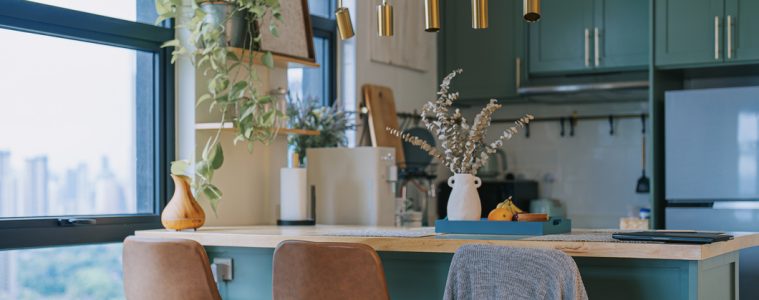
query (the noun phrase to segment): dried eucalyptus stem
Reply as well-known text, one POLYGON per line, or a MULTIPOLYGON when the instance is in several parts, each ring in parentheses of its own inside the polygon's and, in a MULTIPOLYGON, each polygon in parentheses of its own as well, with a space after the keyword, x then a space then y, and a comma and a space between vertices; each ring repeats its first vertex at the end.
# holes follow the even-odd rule
POLYGON ((439 160, 454 173, 461 174, 473 174, 488 161, 490 155, 495 153, 497 148, 503 147, 503 142, 510 139, 535 117, 527 113, 506 130, 494 141, 490 143, 485 142, 486 131, 490 127, 493 113, 503 107, 493 98, 475 117, 473 124, 470 126, 459 110, 452 108, 452 104, 459 98, 458 92, 449 92, 450 82, 463 71, 459 69, 446 76, 440 86, 437 99, 426 103, 423 107, 421 114, 422 121, 425 125, 439 140, 441 149, 436 149, 423 140, 394 128, 385 128, 388 132, 422 149, 435 158, 439 160))

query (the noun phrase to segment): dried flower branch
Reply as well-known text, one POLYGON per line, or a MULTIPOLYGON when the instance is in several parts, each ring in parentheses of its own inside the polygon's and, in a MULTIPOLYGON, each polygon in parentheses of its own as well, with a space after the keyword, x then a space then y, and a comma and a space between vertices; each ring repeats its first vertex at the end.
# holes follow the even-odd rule
POLYGON ((524 115, 511 127, 506 130, 494 141, 490 143, 484 143, 487 130, 491 124, 493 114, 502 107, 494 98, 490 101, 475 118, 471 127, 458 109, 452 109, 452 105, 459 97, 458 92, 450 92, 450 84, 457 74, 461 74, 462 70, 458 69, 446 76, 441 83, 437 99, 426 103, 423 107, 421 114, 422 121, 427 129, 431 131, 436 136, 440 143, 440 150, 433 147, 423 140, 393 128, 386 128, 387 131, 403 140, 421 148, 433 157, 438 159, 454 173, 476 174, 477 170, 488 161, 490 155, 496 152, 496 149, 503 146, 503 142, 512 138, 518 131, 535 118, 529 114, 524 115))

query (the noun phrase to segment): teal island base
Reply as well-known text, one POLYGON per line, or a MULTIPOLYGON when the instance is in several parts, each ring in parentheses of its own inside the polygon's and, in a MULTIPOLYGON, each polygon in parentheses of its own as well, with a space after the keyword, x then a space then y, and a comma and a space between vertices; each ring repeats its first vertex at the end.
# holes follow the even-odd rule
MULTIPOLYGON (((733 252, 705 260, 677 260, 610 258, 574 257, 582 275, 585 286, 590 299, 673 299, 704 300, 708 299, 723 300, 738 299, 738 252, 733 252)), ((440 253, 379 252, 385 271, 391 299, 442 299, 448 271, 453 254, 440 253)), ((240 299, 272 299, 272 259, 274 249, 267 248, 217 247, 206 247, 211 261, 215 258, 233 258, 233 281, 219 283, 219 289, 223 299, 235 300, 240 299)))

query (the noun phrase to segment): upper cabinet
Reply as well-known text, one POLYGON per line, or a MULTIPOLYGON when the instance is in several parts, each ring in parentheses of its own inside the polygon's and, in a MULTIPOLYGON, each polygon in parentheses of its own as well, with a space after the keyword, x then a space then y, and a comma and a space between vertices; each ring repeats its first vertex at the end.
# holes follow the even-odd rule
POLYGON ((726 0, 726 21, 728 24, 726 35, 726 60, 739 62, 753 60, 759 60, 759 1, 753 0, 726 0))
POLYGON ((656 0, 656 28, 655 32, 656 50, 656 65, 667 67, 697 65, 695 66, 745 62, 759 59, 759 1, 753 0, 656 0))
POLYGON ((443 8, 442 26, 439 37, 439 70, 441 77, 456 69, 460 68, 464 70, 463 74, 459 75, 452 84, 452 88, 459 91, 462 100, 486 100, 492 98, 501 99, 510 98, 515 96, 521 69, 520 57, 522 48, 523 30, 521 16, 521 0, 499 0, 489 2, 489 28, 477 30, 472 29, 471 9, 470 1, 441 1, 443 8))
POLYGON ((542 19, 537 23, 529 25, 529 69, 531 74, 570 73, 580 73, 604 71, 645 69, 648 63, 649 51, 648 33, 649 23, 648 0, 543 0, 541 4, 542 8, 542 19))

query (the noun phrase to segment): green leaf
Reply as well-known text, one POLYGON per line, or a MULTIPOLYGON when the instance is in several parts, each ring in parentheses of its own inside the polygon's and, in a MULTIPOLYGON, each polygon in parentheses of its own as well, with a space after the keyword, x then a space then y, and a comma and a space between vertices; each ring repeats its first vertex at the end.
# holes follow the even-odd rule
POLYGON ((248 82, 246 81, 239 81, 232 86, 229 93, 229 97, 232 99, 237 99, 241 98, 245 95, 246 89, 248 86, 248 82))
POLYGON ((172 47, 180 47, 181 45, 181 44, 180 40, 176 39, 162 43, 161 48, 172 47))
POLYGON ((210 166, 213 170, 217 170, 218 169, 223 165, 224 159, 223 151, 220 143, 217 143, 211 156, 209 162, 210 160, 210 166))
POLYGON ((263 64, 267 67, 271 69, 272 68, 274 68, 274 61, 272 53, 269 51, 268 51, 263 55, 262 60, 263 64))
POLYGON ((213 97, 209 94, 205 94, 198 98, 198 99, 196 103, 196 107, 200 106, 203 102, 208 100, 212 98, 213 97))
POLYGON ((279 33, 276 25, 272 23, 273 24, 270 24, 269 28, 272 35, 272 36, 277 37, 279 37, 279 33))
POLYGON ((250 153, 252 153, 254 149, 254 144, 253 142, 249 142, 247 146, 249 154, 250 153))
POLYGON ((211 184, 206 184, 202 189, 203 193, 208 200, 215 214, 217 213, 217 207, 218 203, 222 196, 222 194, 221 190, 217 187, 211 184))
POLYGON ((211 176, 212 174, 212 170, 208 167, 209 163, 205 160, 201 160, 196 163, 196 174, 204 180, 208 180, 211 176))
POLYGON ((179 161, 175 161, 171 162, 171 174, 175 175, 179 175, 188 176, 187 171, 189 168, 190 163, 186 160, 177 160, 179 161))
POLYGON ((208 160, 209 158, 209 153, 211 145, 212 138, 209 138, 206 143, 203 150, 201 155, 203 160, 208 160))

